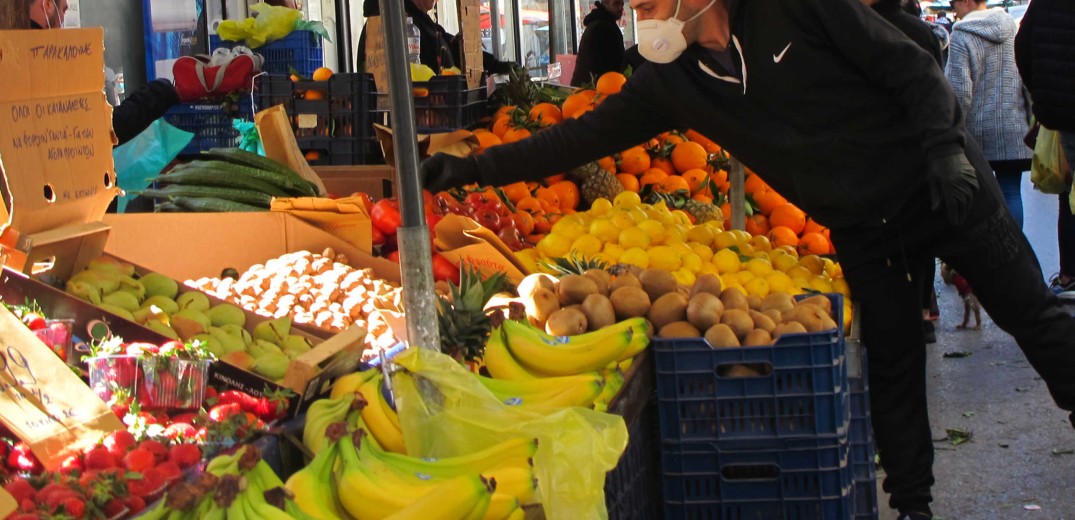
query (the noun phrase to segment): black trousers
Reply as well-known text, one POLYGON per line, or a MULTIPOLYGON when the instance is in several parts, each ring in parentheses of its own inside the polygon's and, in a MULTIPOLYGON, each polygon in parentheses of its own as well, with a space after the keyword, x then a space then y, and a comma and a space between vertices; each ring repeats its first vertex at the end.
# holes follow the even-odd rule
POLYGON ((1064 410, 1075 411, 1075 321, 1046 287, 1037 258, 1006 208, 996 181, 987 165, 975 160, 980 185, 968 219, 962 226, 951 226, 943 213, 930 211, 929 191, 924 184, 896 216, 832 231, 832 238, 853 296, 861 302, 862 339, 868 354, 873 428, 881 461, 887 476, 882 486, 890 495, 890 506, 895 509, 927 509, 931 498, 933 450, 926 398, 926 352, 921 321, 922 295, 921 265, 929 258, 939 257, 968 279, 981 303, 996 324, 1011 334, 1047 385, 1056 403, 1064 410))

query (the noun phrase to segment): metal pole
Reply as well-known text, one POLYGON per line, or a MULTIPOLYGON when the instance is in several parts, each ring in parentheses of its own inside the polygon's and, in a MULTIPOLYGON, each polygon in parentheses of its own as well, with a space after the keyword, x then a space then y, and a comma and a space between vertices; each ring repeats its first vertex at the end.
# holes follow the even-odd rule
POLYGON ((740 230, 745 229, 745 173, 743 165, 736 159, 732 157, 729 164, 730 186, 729 194, 731 209, 731 228, 740 230))
POLYGON ((354 58, 352 51, 351 14, 351 5, 350 0, 342 0, 336 3, 336 39, 338 70, 342 72, 353 72, 355 68, 354 58))
POLYGON ((416 135, 414 107, 406 51, 403 2, 399 0, 379 0, 384 28, 385 48, 389 82, 395 163, 402 224, 398 231, 403 289, 409 344, 440 351, 440 341, 431 263, 431 245, 423 209, 422 187, 418 177, 419 160, 416 135))

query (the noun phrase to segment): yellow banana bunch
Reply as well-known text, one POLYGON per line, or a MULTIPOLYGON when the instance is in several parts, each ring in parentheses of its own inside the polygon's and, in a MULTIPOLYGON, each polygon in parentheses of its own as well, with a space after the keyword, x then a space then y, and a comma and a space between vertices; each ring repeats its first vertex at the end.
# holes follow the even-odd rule
POLYGON ((329 397, 331 399, 335 399, 355 393, 364 382, 380 374, 379 370, 373 369, 364 371, 356 372, 339 377, 333 384, 329 397))
POLYGON ((325 446, 325 431, 330 424, 346 420, 349 413, 358 405, 356 393, 344 394, 337 398, 321 399, 312 403, 306 413, 306 421, 303 432, 303 443, 315 456, 325 446))
POLYGON ((425 496, 384 520, 425 520, 433 518, 448 520, 457 520, 482 519, 489 506, 494 490, 491 484, 479 475, 456 477, 436 486, 425 496))
POLYGON ((285 486, 294 496, 294 503, 309 516, 318 520, 338 520, 345 517, 339 508, 339 499, 336 493, 336 488, 332 483, 334 469, 339 453, 337 440, 345 434, 348 428, 342 423, 333 423, 326 432, 329 445, 321 450, 308 465, 288 478, 285 486))
POLYGON ((519 501, 516 497, 503 493, 499 491, 494 492, 491 498, 490 503, 481 520, 502 520, 507 519, 514 511, 522 509, 519 501))
POLYGON ((530 466, 523 466, 514 465, 495 468, 481 473, 495 481, 497 494, 505 494, 516 498, 521 505, 534 504, 534 498, 537 488, 537 481, 530 466))
POLYGON ((402 433, 399 427, 398 418, 395 411, 390 408, 384 398, 381 391, 381 376, 368 379, 359 389, 359 393, 364 396, 368 404, 361 411, 362 421, 376 441, 384 449, 398 453, 407 453, 402 433))
POLYGON ((624 373, 618 368, 609 368, 603 369, 601 373, 604 379, 604 386, 601 392, 594 401, 594 409, 601 412, 606 412, 608 406, 622 387, 625 381, 624 373))
POLYGON ((496 327, 491 332, 490 336, 485 345, 484 358, 484 364, 492 377, 499 380, 532 380, 540 377, 521 365, 509 351, 505 339, 505 333, 502 327, 496 327))
POLYGON ((344 509, 354 520, 380 520, 398 512, 429 491, 430 483, 425 483, 422 487, 401 485, 398 481, 387 483, 376 477, 359 458, 356 442, 360 445, 366 444, 369 439, 362 430, 357 430, 354 436, 344 436, 337 441, 340 462, 336 480, 338 488, 337 492, 344 509))
POLYGON ((466 455, 436 459, 427 459, 379 450, 374 446, 370 446, 373 455, 388 464, 406 473, 422 476, 442 478, 447 478, 470 473, 483 473, 492 468, 509 466, 532 467, 532 458, 537 452, 537 439, 513 438, 479 451, 466 455))
POLYGON ((596 371, 582 374, 569 376, 557 376, 545 378, 525 380, 504 380, 477 375, 479 382, 498 397, 525 396, 544 393, 576 384, 591 382, 595 380, 602 380, 602 376, 596 371))
POLYGON ((637 334, 635 327, 622 325, 624 322, 595 331, 575 336, 553 336, 527 323, 507 319, 502 325, 508 350, 523 366, 536 373, 552 376, 568 376, 597 370, 612 362, 621 359, 637 334))

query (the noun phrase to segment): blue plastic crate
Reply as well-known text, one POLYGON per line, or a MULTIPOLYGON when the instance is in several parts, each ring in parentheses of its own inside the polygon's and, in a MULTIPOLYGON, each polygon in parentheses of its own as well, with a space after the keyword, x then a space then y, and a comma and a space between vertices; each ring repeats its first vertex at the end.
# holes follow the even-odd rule
POLYGON ((656 429, 656 401, 650 401, 641 413, 629 427, 629 442, 616 467, 607 473, 604 488, 606 505, 609 518, 619 520, 656 520, 661 518, 661 489, 656 483, 661 479, 659 456, 657 449, 658 439, 656 429))
MULTIPOLYGON (((879 514, 876 482, 875 451, 869 405, 868 383, 865 378, 853 378, 849 379, 851 411, 851 419, 848 436, 851 453, 850 458, 854 481, 853 499, 855 508, 855 520, 876 520, 879 514)), ((863 357, 863 375, 866 376, 866 363, 863 357)))
MULTIPOLYGON (((263 57, 262 71, 271 74, 279 74, 288 75, 292 67, 304 77, 310 77, 315 70, 323 65, 323 54, 322 37, 310 31, 293 31, 284 38, 252 50, 263 57)), ((210 52, 220 47, 231 48, 245 43, 221 40, 218 35, 210 35, 210 52)))
MULTIPOLYGON (((775 439, 846 435, 850 419, 847 371, 843 330, 839 325, 834 331, 784 335, 773 346, 714 349, 702 338, 658 339, 653 340, 662 443, 746 439, 775 439), (761 365, 764 375, 756 377, 724 377, 723 368, 737 364, 761 365)), ((842 324, 842 296, 830 293, 836 324, 842 324)))
POLYGON ((208 102, 196 103, 183 103, 172 106, 164 115, 164 120, 176 127, 195 134, 193 138, 180 154, 180 158, 195 155, 205 150, 218 147, 230 148, 239 145, 239 134, 233 125, 233 119, 251 120, 252 116, 250 98, 243 96, 237 104, 213 103, 208 102))
POLYGON ((698 519, 837 520, 851 518, 852 508, 851 494, 853 479, 849 462, 849 447, 845 438, 830 438, 766 441, 726 441, 718 443, 687 443, 679 445, 664 445, 662 449, 663 486, 665 502, 665 519, 698 519))

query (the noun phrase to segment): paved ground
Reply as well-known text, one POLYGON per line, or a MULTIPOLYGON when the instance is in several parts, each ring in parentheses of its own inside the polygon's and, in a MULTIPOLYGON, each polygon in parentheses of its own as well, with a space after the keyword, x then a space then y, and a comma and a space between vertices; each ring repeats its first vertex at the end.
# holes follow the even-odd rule
MULTIPOLYGON (((932 346, 929 359, 930 413, 936 448, 934 510, 936 518, 946 520, 1075 520, 1075 436, 1065 414, 1054 406, 1045 387, 1010 336, 999 329, 984 315, 982 331, 958 331, 954 327, 962 321, 963 308, 954 288, 938 281, 941 316, 938 326, 938 343, 932 346), (956 446, 944 439, 948 428, 959 428, 973 433, 970 441, 956 446), (969 352, 967 358, 944 357, 952 352, 969 352)), ((1036 193, 1024 177, 1023 195, 1025 218, 1024 229, 1039 256, 1046 278, 1058 270, 1056 239, 1057 196, 1036 193)), ((881 520, 896 520, 896 513, 887 509, 887 496, 880 492, 881 520)))

